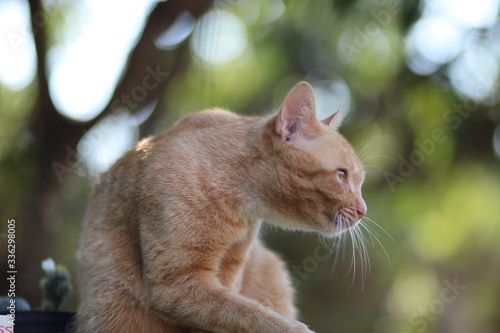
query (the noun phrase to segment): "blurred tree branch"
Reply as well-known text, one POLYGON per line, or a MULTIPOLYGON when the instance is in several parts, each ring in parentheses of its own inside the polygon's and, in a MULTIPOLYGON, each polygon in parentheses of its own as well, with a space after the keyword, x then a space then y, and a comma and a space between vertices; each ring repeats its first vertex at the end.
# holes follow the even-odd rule
MULTIPOLYGON (((79 122, 66 118, 58 112, 50 96, 46 57, 48 49, 46 27, 37 24, 37 17, 44 14, 44 8, 41 0, 29 0, 31 28, 33 34, 37 58, 37 68, 36 83, 38 90, 38 95, 30 117, 29 129, 35 139, 24 159, 23 163, 32 163, 38 177, 33 177, 33 187, 29 197, 25 199, 25 216, 22 217, 24 226, 22 243, 31 245, 20 247, 17 260, 23 263, 23 270, 31 272, 18 281, 20 290, 26 291, 26 297, 35 304, 39 302, 38 287, 38 272, 41 260, 49 255, 50 246, 55 236, 50 232, 51 218, 55 214, 56 205, 51 204, 61 185, 53 168, 53 163, 57 162, 67 166, 70 151, 75 151, 78 143, 84 133, 102 119, 115 111, 113 102, 117 100, 124 94, 130 94, 133 88, 142 85, 147 68, 154 70, 158 69, 162 72, 174 73, 188 55, 189 48, 181 46, 177 49, 166 51, 157 48, 154 42, 156 37, 171 26, 181 12, 188 11, 196 20, 211 7, 213 1, 173 0, 158 3, 150 14, 141 36, 129 56, 120 81, 115 88, 109 103, 97 117, 87 122, 79 122)), ((138 110, 158 99, 161 93, 170 82, 168 78, 159 82, 158 86, 149 91, 147 95, 131 112, 138 110)), ((97 50, 98 53, 106 50, 97 50)))

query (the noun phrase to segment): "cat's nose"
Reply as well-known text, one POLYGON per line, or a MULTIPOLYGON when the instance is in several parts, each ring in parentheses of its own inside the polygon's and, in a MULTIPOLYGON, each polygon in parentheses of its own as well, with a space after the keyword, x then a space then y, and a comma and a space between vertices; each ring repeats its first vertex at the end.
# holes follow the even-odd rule
POLYGON ((357 208, 358 220, 362 218, 366 215, 367 211, 367 207, 366 204, 363 199, 361 199, 357 206, 357 208))

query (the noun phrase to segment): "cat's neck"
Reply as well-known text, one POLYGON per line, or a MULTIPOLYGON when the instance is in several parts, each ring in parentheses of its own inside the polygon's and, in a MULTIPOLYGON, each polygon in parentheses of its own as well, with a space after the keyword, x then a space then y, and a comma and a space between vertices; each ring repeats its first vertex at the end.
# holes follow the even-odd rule
POLYGON ((241 155, 243 159, 239 169, 234 170, 238 177, 239 181, 238 188, 242 191, 240 196, 241 200, 238 207, 238 212, 241 217, 253 223, 259 223, 263 221, 272 222, 274 224, 285 225, 291 223, 289 217, 285 217, 280 214, 266 202, 270 199, 264 195, 267 192, 272 192, 276 190, 275 188, 266 188, 265 186, 276 183, 280 171, 277 167, 276 159, 281 159, 272 143, 272 139, 274 123, 271 120, 272 116, 257 118, 251 118, 253 125, 251 130, 245 138, 246 153, 241 155))

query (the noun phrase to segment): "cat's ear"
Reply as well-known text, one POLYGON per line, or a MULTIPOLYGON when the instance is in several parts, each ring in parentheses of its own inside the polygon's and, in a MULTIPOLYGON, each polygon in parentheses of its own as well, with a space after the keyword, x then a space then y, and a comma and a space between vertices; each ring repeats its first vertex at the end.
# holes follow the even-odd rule
POLYGON ((276 125, 276 132, 283 138, 288 141, 298 133, 300 129, 318 122, 316 116, 314 91, 308 82, 299 82, 288 94, 285 99, 277 116, 276 125))
POLYGON ((344 117, 344 113, 342 109, 339 109, 338 111, 322 121, 322 123, 331 128, 335 130, 338 130, 342 122, 344 117))

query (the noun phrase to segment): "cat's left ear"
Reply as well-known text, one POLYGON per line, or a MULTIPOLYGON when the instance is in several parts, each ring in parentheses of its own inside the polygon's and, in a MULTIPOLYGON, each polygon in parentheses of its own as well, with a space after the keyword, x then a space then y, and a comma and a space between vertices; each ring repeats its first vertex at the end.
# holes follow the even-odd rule
POLYGON ((344 113, 342 109, 339 109, 338 111, 327 118, 321 121, 322 123, 331 128, 335 130, 338 130, 342 122, 344 117, 344 113))
POLYGON ((316 110, 314 92, 310 84, 306 82, 299 82, 288 94, 285 99, 277 116, 276 125, 276 132, 283 138, 288 141, 297 135, 302 129, 314 126, 318 123, 316 116, 316 110))

